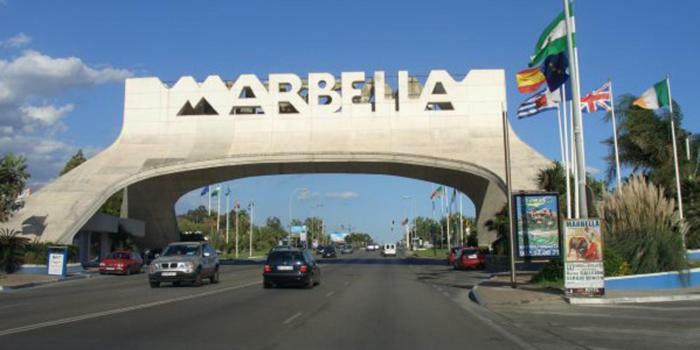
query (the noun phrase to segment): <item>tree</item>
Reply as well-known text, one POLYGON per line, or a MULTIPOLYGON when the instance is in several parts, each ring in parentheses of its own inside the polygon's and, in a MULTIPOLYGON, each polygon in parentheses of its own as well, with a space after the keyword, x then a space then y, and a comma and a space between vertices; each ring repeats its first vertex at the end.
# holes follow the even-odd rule
POLYGON ((0 222, 4 222, 8 220, 14 211, 18 210, 22 206, 21 202, 17 201, 17 197, 22 193, 26 185, 26 181, 30 176, 27 171, 26 157, 20 156, 16 156, 11 153, 9 153, 0 160, 0 222))
POLYGON ((62 170, 60 171, 59 176, 62 176, 86 161, 86 159, 83 154, 82 150, 78 150, 78 152, 69 159, 62 170))

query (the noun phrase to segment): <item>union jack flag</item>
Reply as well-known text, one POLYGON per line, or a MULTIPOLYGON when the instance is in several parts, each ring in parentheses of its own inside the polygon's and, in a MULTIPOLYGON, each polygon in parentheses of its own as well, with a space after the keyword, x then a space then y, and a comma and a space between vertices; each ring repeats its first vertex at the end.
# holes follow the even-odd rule
POLYGON ((591 92, 585 96, 581 98, 581 108, 582 112, 590 113, 598 111, 598 107, 608 112, 612 110, 612 104, 610 90, 610 82, 608 81, 599 88, 591 92))

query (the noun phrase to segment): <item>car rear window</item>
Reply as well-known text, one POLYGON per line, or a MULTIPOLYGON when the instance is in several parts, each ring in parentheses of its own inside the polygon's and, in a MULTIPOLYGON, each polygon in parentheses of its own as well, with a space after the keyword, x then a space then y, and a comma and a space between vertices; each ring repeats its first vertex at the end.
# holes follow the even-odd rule
POLYGON ((463 255, 471 255, 478 254, 478 250, 474 249, 466 249, 468 250, 463 250, 463 255))
POLYGON ((268 258, 268 264, 278 265, 285 264, 293 264, 297 262, 303 262, 304 260, 301 252, 273 252, 268 258))
POLYGON ((128 259, 130 258, 130 254, 125 252, 116 252, 109 254, 107 257, 107 259, 128 259))

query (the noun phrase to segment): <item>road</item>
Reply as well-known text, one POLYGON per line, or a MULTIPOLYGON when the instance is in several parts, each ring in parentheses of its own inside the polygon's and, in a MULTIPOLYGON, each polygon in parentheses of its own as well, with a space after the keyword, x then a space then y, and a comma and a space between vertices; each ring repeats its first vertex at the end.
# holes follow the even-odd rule
MULTIPOLYGON (((659 312, 666 318, 678 318, 677 312, 698 325, 700 303, 675 310, 636 309, 630 308, 595 313, 611 316, 598 317, 582 315, 589 309, 576 309, 579 315, 570 315, 571 310, 513 307, 491 312, 469 301, 468 289, 488 276, 482 272, 455 272, 426 260, 380 257, 377 253, 357 252, 322 264, 322 284, 312 289, 263 289, 261 285, 261 266, 223 266, 220 284, 215 285, 149 288, 144 274, 131 276, 103 276, 0 294, 0 348, 7 349, 190 349, 451 349, 456 347, 489 349, 582 348, 590 341, 600 347, 625 348, 628 343, 608 341, 614 329, 595 323, 602 319, 608 323, 624 321, 626 328, 634 330, 635 317, 644 313, 651 323, 659 312)), ((647 337, 655 339, 641 344, 643 348, 666 344, 679 348, 691 348, 696 336, 683 333, 680 340, 658 334, 672 326, 665 325, 647 337)), ((622 333, 623 337, 633 337, 640 343, 645 337, 637 327, 636 333, 622 333)))

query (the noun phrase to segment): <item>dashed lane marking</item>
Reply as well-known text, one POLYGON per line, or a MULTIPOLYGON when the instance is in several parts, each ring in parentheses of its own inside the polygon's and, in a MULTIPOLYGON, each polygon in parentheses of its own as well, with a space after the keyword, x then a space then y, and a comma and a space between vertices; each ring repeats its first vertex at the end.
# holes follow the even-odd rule
POLYGON ((326 296, 327 297, 331 297, 335 292, 333 291, 331 291, 327 293, 326 296))
POLYGON ((136 305, 120 308, 85 314, 72 317, 38 323, 4 330, 0 330, 0 337, 10 335, 21 333, 44 328, 72 323, 92 319, 119 314, 178 302, 189 300, 221 293, 229 291, 248 287, 261 284, 259 281, 221 288, 205 292, 143 304, 136 305))
POLYGON ((297 312, 297 313, 293 315, 284 321, 283 324, 288 324, 294 321, 294 320, 302 315, 302 312, 297 312))

